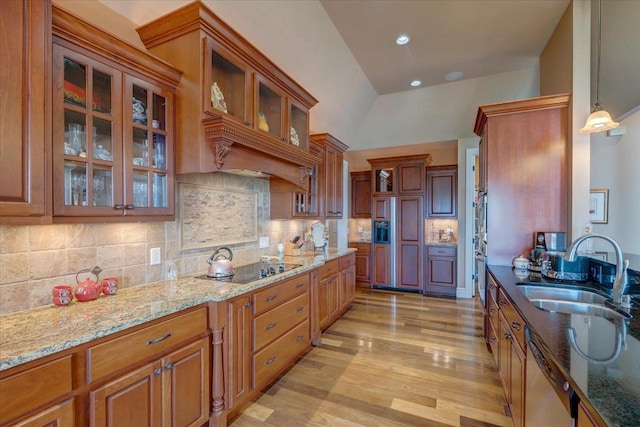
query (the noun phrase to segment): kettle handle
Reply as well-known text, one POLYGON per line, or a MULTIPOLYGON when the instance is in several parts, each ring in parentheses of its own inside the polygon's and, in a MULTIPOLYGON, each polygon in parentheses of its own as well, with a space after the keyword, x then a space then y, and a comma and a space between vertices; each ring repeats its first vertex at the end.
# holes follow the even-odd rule
POLYGON ((228 247, 221 247, 217 248, 213 255, 207 260, 210 265, 212 261, 217 261, 219 258, 225 256, 221 254, 219 254, 221 250, 225 250, 228 252, 229 256, 224 258, 229 260, 230 262, 233 258, 233 254, 230 248, 228 247))

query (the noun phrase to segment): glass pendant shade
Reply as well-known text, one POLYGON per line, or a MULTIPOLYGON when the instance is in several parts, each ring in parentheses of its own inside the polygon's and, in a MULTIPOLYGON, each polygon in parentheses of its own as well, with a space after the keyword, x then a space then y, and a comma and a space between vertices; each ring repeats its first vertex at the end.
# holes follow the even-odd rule
POLYGON ((619 123, 613 121, 609 113, 601 107, 599 103, 597 103, 592 113, 588 117, 585 126, 579 130, 582 133, 593 133, 610 130, 619 126, 619 123))

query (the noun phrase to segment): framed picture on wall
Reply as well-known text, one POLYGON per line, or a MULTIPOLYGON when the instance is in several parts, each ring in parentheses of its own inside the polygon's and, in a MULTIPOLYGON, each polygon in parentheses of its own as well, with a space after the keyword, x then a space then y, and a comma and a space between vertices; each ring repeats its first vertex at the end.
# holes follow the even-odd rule
POLYGON ((590 192, 589 217, 591 223, 599 223, 604 224, 608 223, 608 189, 591 189, 590 192))

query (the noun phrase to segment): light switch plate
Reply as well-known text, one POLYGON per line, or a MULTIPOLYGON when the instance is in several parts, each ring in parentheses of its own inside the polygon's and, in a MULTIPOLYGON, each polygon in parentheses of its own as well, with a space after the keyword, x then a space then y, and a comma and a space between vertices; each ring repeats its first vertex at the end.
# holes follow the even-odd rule
POLYGON ((161 249, 159 248, 151 248, 150 251, 150 265, 159 265, 161 262, 161 249))
POLYGON ((259 242, 259 248, 265 248, 269 247, 269 237, 260 237, 259 242))

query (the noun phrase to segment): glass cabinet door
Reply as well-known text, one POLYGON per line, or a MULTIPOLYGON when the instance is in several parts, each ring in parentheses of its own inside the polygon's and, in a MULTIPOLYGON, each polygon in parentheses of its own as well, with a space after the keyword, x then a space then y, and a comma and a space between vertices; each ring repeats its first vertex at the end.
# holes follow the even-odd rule
POLYGON ((289 143, 294 146, 296 146, 303 150, 308 151, 308 136, 309 132, 308 113, 307 109, 290 100, 289 115, 290 120, 289 127, 289 143))
POLYGON ((115 130, 120 124, 119 111, 115 106, 115 98, 121 87, 120 74, 106 66, 58 46, 54 45, 55 70, 54 77, 53 141, 54 163, 54 214, 89 215, 114 215, 114 206, 122 195, 119 184, 121 175, 121 140, 115 130))
POLYGON ((217 45, 212 41, 207 39, 205 42, 208 55, 205 60, 208 65, 205 70, 204 111, 215 114, 225 113, 248 125, 252 125, 250 105, 251 93, 251 72, 248 66, 223 48, 217 45))
POLYGON ((288 131, 285 138, 283 128, 283 122, 285 114, 285 110, 284 106, 285 98, 281 92, 261 78, 256 78, 257 84, 257 95, 256 128, 269 133, 278 139, 284 141, 288 141, 288 131))
POLYGON ((172 196, 173 188, 168 179, 170 167, 173 163, 172 152, 167 148, 171 146, 167 130, 170 114, 169 107, 173 101, 172 94, 133 77, 126 76, 126 99, 131 101, 129 113, 125 115, 125 175, 131 178, 125 179, 125 209, 126 215, 143 215, 153 213, 160 213, 170 207, 170 193, 172 196))
POLYGON ((375 193, 383 193, 394 192, 394 172, 393 168, 380 168, 375 170, 375 193))

